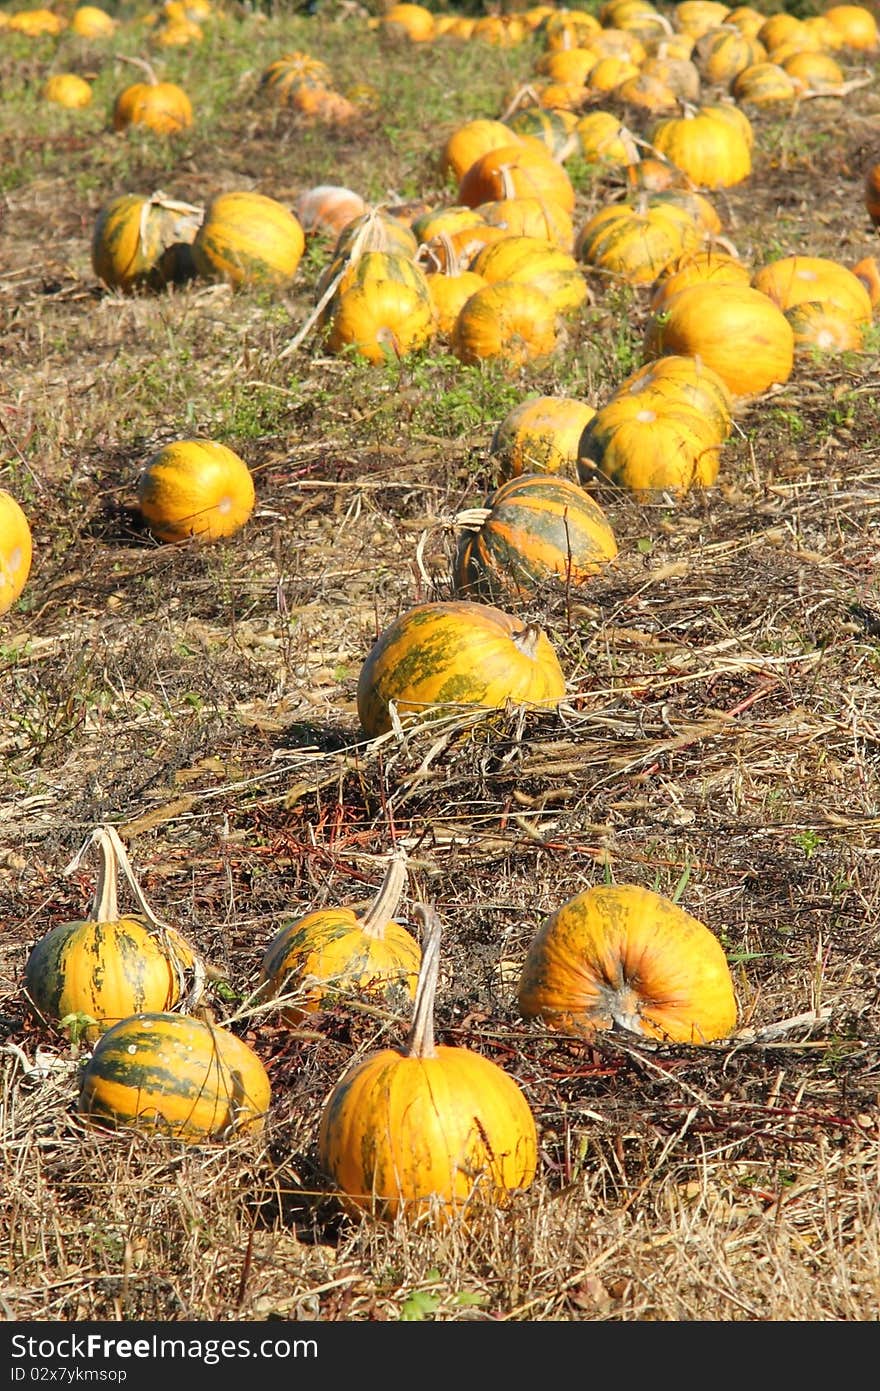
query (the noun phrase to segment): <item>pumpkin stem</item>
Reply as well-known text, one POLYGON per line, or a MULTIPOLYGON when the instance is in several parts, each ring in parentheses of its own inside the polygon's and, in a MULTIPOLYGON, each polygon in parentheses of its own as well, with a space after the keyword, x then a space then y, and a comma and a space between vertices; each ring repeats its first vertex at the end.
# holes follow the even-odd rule
POLYGON ((145 59, 120 54, 116 55, 119 60, 131 64, 141 69, 145 74, 150 85, 158 85, 159 80, 155 71, 151 64, 145 59))
POLYGON ((541 631, 537 624, 526 623, 520 631, 512 635, 512 641, 521 653, 532 660, 536 659, 538 641, 541 631))
POLYGON ((375 897, 359 920, 359 924, 366 935, 376 940, 380 940, 384 937, 386 924, 393 916, 399 902, 407 877, 407 857, 404 848, 399 846, 389 860, 384 878, 375 897))
POLYGON ((479 531, 485 522, 491 514, 491 507, 463 509, 454 516, 452 520, 453 526, 461 527, 471 530, 479 531))
POLYGON ((68 874, 78 868, 87 849, 93 844, 98 844, 101 858, 92 904, 89 914, 91 920, 98 923, 110 923, 118 921, 118 864, 112 840, 105 827, 98 827, 86 840, 75 857, 66 868, 64 873, 68 874))
POLYGON ((417 985, 412 1022, 405 1045, 405 1056, 423 1059, 437 1056, 434 1035, 434 1010, 439 971, 439 954, 442 931, 439 918, 434 909, 428 905, 417 904, 412 912, 421 929, 422 957, 417 985))

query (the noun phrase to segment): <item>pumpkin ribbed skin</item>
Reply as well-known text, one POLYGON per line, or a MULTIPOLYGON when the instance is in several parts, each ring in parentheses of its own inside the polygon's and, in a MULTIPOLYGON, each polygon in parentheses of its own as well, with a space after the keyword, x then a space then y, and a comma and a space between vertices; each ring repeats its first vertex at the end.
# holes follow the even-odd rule
POLYGON ((393 701, 401 719, 437 707, 473 706, 499 709, 509 701, 550 708, 565 696, 565 680, 554 649, 542 631, 495 607, 461 600, 418 604, 407 610, 390 623, 375 642, 361 670, 357 688, 357 705, 362 727, 371 738, 393 727, 388 705, 393 701))
POLYGON ((181 936, 167 928, 161 934, 138 916, 124 915, 112 921, 80 920, 59 924, 35 944, 25 966, 25 988, 30 999, 42 1015, 58 1023, 69 1015, 83 1014, 96 1022, 82 1028, 82 1036, 91 1043, 115 1023, 136 1013, 148 1011, 171 1011, 180 999, 181 970, 193 964, 193 953, 181 936))
POLYGON ((582 156, 587 162, 612 167, 628 167, 639 162, 639 151, 633 136, 618 117, 607 111, 600 110, 588 113, 577 121, 575 130, 579 140, 582 156))
POLYGON ((441 172, 451 177, 458 183, 473 163, 490 149, 509 145, 518 138, 516 132, 500 120, 489 118, 475 118, 458 127, 447 137, 440 155, 441 172))
POLYGON ((455 323, 451 337, 452 351, 462 361, 469 364, 492 358, 502 358, 513 368, 547 357, 555 350, 558 341, 557 314, 553 304, 541 291, 522 281, 500 281, 477 291, 465 302, 455 323))
POLYGON ((525 235, 509 235, 480 251, 470 264, 470 269, 481 275, 491 284, 503 281, 525 283, 547 296, 557 313, 564 314, 572 313, 583 305, 588 295, 586 279, 574 256, 542 238, 525 235))
POLYGON ((305 247, 305 236, 300 222, 283 204, 268 196, 248 191, 237 191, 219 195, 210 201, 193 244, 193 255, 198 272, 209 279, 224 280, 236 287, 247 284, 280 286, 286 284, 295 274, 305 247))
POLYGON ((502 228, 511 236, 529 236, 541 238, 568 253, 572 253, 574 242, 574 232, 572 220, 568 213, 547 199, 528 197, 513 197, 482 204, 476 210, 489 225, 502 228))
POLYGON ((667 265, 698 245, 700 236, 691 214, 683 208, 669 203, 659 204, 643 199, 638 207, 622 204, 609 205, 601 209, 586 222, 576 237, 575 252, 577 259, 632 284, 648 284, 659 276, 667 265))
POLYGON ((785 311, 785 316, 791 325, 794 333, 795 355, 803 357, 815 353, 837 353, 849 351, 860 351, 863 345, 863 326, 847 314, 838 306, 828 301, 808 301, 802 300, 785 311))
POLYGON ((730 970, 722 947, 709 928, 670 900, 637 885, 597 886, 575 896, 546 918, 529 947, 518 985, 518 1005, 525 1018, 538 1018, 549 1027, 587 1037, 617 1026, 662 1041, 699 1044, 727 1036, 737 1024, 737 1008, 730 970))
POLYGON ((5 614, 20 596, 28 579, 32 562, 32 534, 28 518, 18 502, 8 491, 0 488, 0 615, 5 614))
POLYGON ((138 483, 138 499, 141 511, 152 532, 163 541, 174 542, 196 537, 206 542, 232 535, 242 527, 251 515, 255 500, 253 479, 246 463, 233 451, 215 441, 193 438, 168 444, 154 454, 142 470, 138 483))
POLYGON ((691 410, 697 413, 712 439, 722 442, 729 436, 733 425, 733 398, 722 378, 697 357, 670 354, 648 362, 633 372, 618 385, 611 399, 637 399, 642 404, 661 409, 691 410))
POLYGON ((262 70, 258 89, 279 105, 293 104, 295 94, 303 85, 330 90, 333 86, 333 74, 326 63, 301 51, 293 51, 273 60, 262 70))
POLYGON ((721 376, 734 396, 756 395, 788 380, 793 370, 794 341, 792 328, 779 308, 768 296, 751 286, 699 284, 687 287, 671 298, 648 322, 644 343, 646 355, 653 356, 669 353, 698 357, 721 376))
POLYGON ((737 101, 742 104, 749 104, 760 108, 792 103, 799 94, 798 84, 782 66, 768 59, 750 65, 737 74, 731 89, 737 101))
POLYGON ((701 248, 669 264, 661 274, 652 290, 650 302, 651 312, 656 312, 677 292, 693 284, 717 283, 747 285, 751 283, 751 270, 735 257, 712 248, 705 249, 701 248))
POLYGON ((490 445, 490 454, 498 465, 502 479, 537 473, 554 474, 569 470, 573 471, 577 461, 579 441, 584 428, 595 414, 595 408, 577 398, 550 396, 528 397, 511 409, 494 430, 490 445))
POLYGON ((327 337, 327 346, 331 352, 338 353, 347 349, 374 364, 382 363, 392 357, 400 358, 426 345, 434 332, 434 315, 429 286, 414 288, 400 280, 384 279, 353 285, 341 293, 334 304, 327 337))
POLYGON ((202 209, 168 199, 162 193, 155 193, 149 198, 127 193, 112 200, 99 211, 93 231, 91 247, 91 259, 94 272, 108 287, 128 292, 140 287, 160 288, 168 282, 171 263, 166 254, 174 247, 191 247, 203 215, 202 209))
POLYGON ((123 1020, 101 1036, 82 1072, 77 1107, 79 1114, 109 1128, 129 1127, 170 1136, 188 1143, 227 1138, 238 1131, 260 1131, 270 1104, 271 1088, 267 1073, 255 1051, 229 1030, 195 1018, 164 1012, 145 1012, 123 1020))
POLYGON ((650 136, 651 145, 684 172, 695 185, 711 189, 739 184, 749 176, 752 166, 750 141, 726 119, 718 119, 714 106, 708 105, 689 115, 662 118, 654 127, 650 136))
POLYGON ((537 1169, 537 1132, 531 1109, 517 1082, 497 1064, 470 1049, 435 1045, 433 1017, 439 962, 440 925, 435 913, 416 905, 425 943, 411 1028, 404 1048, 376 1051, 355 1062, 335 1085, 322 1110, 317 1145, 320 1165, 334 1185, 341 1205, 351 1213, 367 1212, 387 1220, 401 1216, 412 1222, 444 1225, 451 1216, 466 1217, 474 1207, 507 1206, 514 1190, 529 1188, 537 1169))
POLYGON ((343 292, 354 287, 363 288, 381 281, 388 281, 410 289, 427 303, 430 297, 425 270, 411 257, 403 253, 368 250, 351 259, 342 257, 333 260, 322 274, 316 287, 316 297, 320 300, 333 288, 331 297, 322 312, 322 323, 332 318, 343 292))
POLYGON ((553 157, 541 142, 531 137, 524 137, 520 142, 491 149, 474 162, 460 180, 457 198, 459 203, 473 207, 505 197, 518 196, 545 198, 558 205, 570 215, 574 212, 575 200, 574 188, 566 171, 553 157))
POLYGON ((509 119, 507 125, 519 136, 528 135, 541 140, 555 158, 563 160, 568 152, 577 146, 577 138, 572 142, 572 134, 577 122, 577 117, 573 112, 562 110, 546 110, 532 107, 522 109, 509 119))
POLYGON ((483 599, 495 603, 532 594, 543 585, 556 581, 578 584, 599 572, 618 552, 612 529, 602 509, 574 481, 546 474, 524 475, 509 480, 485 499, 486 516, 477 530, 463 533, 457 549, 454 568, 455 591, 464 597, 483 599))
POLYGON ((434 1217, 438 1205, 465 1212, 472 1204, 505 1205, 512 1190, 528 1188, 537 1168, 537 1141, 530 1109, 516 1082, 488 1058, 467 1049, 439 1045, 433 1058, 409 1058, 390 1048, 370 1055, 354 1065, 333 1088, 322 1115, 318 1138, 319 1162, 342 1193, 344 1206, 390 1219, 402 1215, 416 1222, 434 1217))
POLYGON ((115 100, 112 115, 112 123, 115 130, 122 131, 133 125, 142 125, 159 134, 177 133, 193 125, 193 112, 190 100, 186 92, 173 82, 132 83, 120 92, 115 100))
POLYGON ((716 481, 720 463, 720 441, 713 426, 688 404, 644 399, 638 396, 616 395, 600 408, 584 430, 579 447, 578 477, 585 486, 595 483, 597 473, 620 488, 635 494, 665 491, 680 495, 695 487, 709 487, 716 481))
POLYGON ((857 325, 867 327, 872 321, 872 309, 870 296, 862 283, 850 269, 829 258, 811 256, 791 255, 768 263, 756 271, 751 279, 754 288, 768 295, 784 312, 803 302, 821 302, 834 306, 857 325))

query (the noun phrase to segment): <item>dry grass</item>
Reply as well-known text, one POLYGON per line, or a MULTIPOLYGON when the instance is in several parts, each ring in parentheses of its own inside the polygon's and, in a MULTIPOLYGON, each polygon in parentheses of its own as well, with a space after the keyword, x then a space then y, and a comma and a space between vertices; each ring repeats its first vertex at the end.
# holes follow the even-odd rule
MULTIPOLYGON (((313 340, 285 360, 278 356, 308 312, 327 248, 315 247, 284 300, 199 283, 132 300, 102 292, 89 269, 88 242, 96 209, 116 192, 159 186, 190 201, 244 182, 285 200, 317 181, 438 200, 436 91, 451 92, 445 131, 475 110, 458 80, 473 56, 382 49, 373 35, 352 55, 352 13, 258 22, 242 12, 232 42, 210 41, 206 56, 228 66, 234 101, 208 89, 211 62, 173 55, 211 117, 180 143, 125 138, 42 111, 28 94, 55 50, 0 53, 9 94, 0 169, 21 169, 2 201, 0 484, 20 496, 33 522, 36 561, 25 596, 0 625, 0 1156, 2 1310, 10 1320, 394 1320, 417 1313, 443 1320, 876 1320, 880 1306, 880 1035, 878 1029, 880 881, 877 339, 847 359, 802 363, 785 389, 742 407, 717 488, 677 504, 606 498, 620 560, 589 587, 539 595, 529 608, 557 645, 570 690, 557 713, 477 715, 364 742, 353 702, 358 670, 377 630, 414 599, 449 594, 450 518, 493 485, 490 432, 508 405, 529 393, 578 394, 597 405, 638 345, 647 300, 601 286, 556 362, 516 378, 466 370, 438 352, 385 371, 326 357, 313 340), (405 1022, 375 1009, 331 1009, 301 1031, 245 1007, 266 944, 287 917, 323 903, 366 901, 395 837, 409 847, 415 889, 435 902, 446 929, 437 1023, 444 1040, 478 1049, 514 1073, 532 1104, 542 1142, 539 1179, 509 1210, 435 1235, 341 1218, 315 1166, 314 1143, 322 1100, 354 1055, 402 1037, 405 1022), (93 874, 62 872, 94 825, 117 825, 151 902, 227 974, 233 998, 216 1006, 263 1057, 275 1098, 263 1135, 200 1147, 89 1131, 75 1115, 77 1049, 27 1016, 21 985, 26 953, 40 934, 89 907, 93 874), (721 938, 734 970, 743 1033, 724 1043, 696 1049, 614 1037, 590 1047, 518 1019, 513 985, 531 935, 545 912, 605 876, 674 894, 721 938), (257 479, 258 510, 241 535, 210 548, 157 546, 142 529, 133 500, 136 472, 155 444, 196 430, 220 437, 247 458, 257 479), (297 46, 383 81, 383 104, 353 137, 256 114, 252 79, 264 60, 297 46), (393 105, 397 61, 411 84, 403 113, 393 105)), ((800 249, 852 263, 877 248, 860 195, 880 105, 867 87, 846 102, 810 101, 787 119, 755 114, 758 148, 753 179, 716 200, 744 260, 800 249)), ((481 102, 497 111, 532 59, 488 53, 481 102)), ((608 185, 582 183, 580 213, 609 197, 608 185)), ((89 50, 110 92, 113 64, 89 50)))

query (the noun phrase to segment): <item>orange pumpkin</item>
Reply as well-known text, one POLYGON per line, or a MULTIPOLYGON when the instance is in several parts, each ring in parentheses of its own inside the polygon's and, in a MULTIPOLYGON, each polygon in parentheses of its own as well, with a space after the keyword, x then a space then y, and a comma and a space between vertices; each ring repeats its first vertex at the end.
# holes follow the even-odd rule
POLYGON ((490 455, 497 465, 502 479, 537 473, 560 473, 573 476, 582 432, 595 413, 595 408, 578 398, 543 395, 528 397, 510 410, 495 428, 490 444, 490 455))
POLYGON ((848 268, 830 258, 812 256, 792 255, 779 258, 767 263, 753 273, 752 286, 768 296, 784 311, 804 302, 820 302, 833 306, 857 325, 868 326, 872 318, 872 307, 869 295, 859 278, 848 268))
POLYGON ((695 186, 712 189, 738 184, 748 177, 752 168, 750 139, 725 117, 719 118, 713 105, 707 104, 699 108, 688 108, 683 115, 663 118, 651 129, 650 140, 653 147, 685 173, 695 186))
POLYGON ((596 886, 573 897, 545 919, 529 946, 518 984, 517 1001, 525 1019, 540 1019, 547 1027, 590 1038, 600 1031, 616 1028, 667 1042, 701 1044, 728 1036, 736 1026, 738 1012, 730 970, 721 944, 708 927, 666 897, 634 884, 596 886))
POLYGON ((698 357, 722 378, 734 396, 758 395, 790 379, 794 361, 794 337, 792 328, 782 311, 768 296, 752 286, 709 283, 688 286, 670 299, 649 319, 644 340, 645 353, 651 358, 668 353, 698 357))
POLYGON ((253 191, 231 191, 217 195, 209 201, 201 224, 193 242, 193 257, 199 273, 209 279, 225 281, 236 288, 248 285, 281 286, 290 281, 296 273, 305 247, 305 236, 301 225, 294 213, 276 199, 253 191))
POLYGON ((176 134, 193 125, 193 108, 188 94, 178 84, 168 81, 159 81, 153 73, 150 80, 131 84, 123 89, 116 97, 112 113, 112 123, 115 130, 123 131, 132 126, 143 126, 159 134, 176 134))
POLYGON ((477 291, 465 301, 452 330, 451 347, 456 357, 468 364, 490 359, 502 359, 513 369, 530 362, 542 360, 552 354, 558 343, 557 314, 553 304, 540 290, 520 281, 500 281, 477 291))
POLYGON ((165 542, 177 542, 195 538, 202 542, 209 542, 237 533, 250 517, 255 503, 255 489, 249 468, 235 452, 221 444, 202 437, 169 443, 155 453, 143 468, 138 481, 138 500, 143 517, 154 535, 165 542))
POLYGON ((491 149, 478 158, 461 177, 458 190, 458 202, 473 207, 505 197, 535 197, 549 200, 571 215, 575 206, 575 192, 569 176, 561 164, 556 161, 541 142, 526 137, 522 141, 491 149))

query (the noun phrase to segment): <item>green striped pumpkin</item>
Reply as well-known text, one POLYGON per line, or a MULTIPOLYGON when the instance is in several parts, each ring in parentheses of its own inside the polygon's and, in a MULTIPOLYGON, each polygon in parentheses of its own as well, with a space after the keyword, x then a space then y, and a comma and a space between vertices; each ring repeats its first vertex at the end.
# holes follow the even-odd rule
POLYGON ((642 198, 637 206, 626 204, 610 204, 599 210, 582 226, 576 238, 574 254, 578 260, 631 284, 648 284, 657 278, 667 265, 698 245, 701 236, 691 214, 683 208, 670 202, 659 203, 642 198))
POLYGON ((563 160, 580 146, 575 130, 578 118, 575 113, 560 109, 546 109, 538 107, 527 107, 516 112, 506 123, 519 136, 528 135, 541 140, 548 148, 555 158, 563 160))
POLYGON ((613 397, 600 408, 584 430, 579 447, 578 476, 584 487, 605 480, 634 495, 664 491, 679 497, 694 487, 709 487, 715 482, 720 466, 720 441, 713 422, 704 417, 688 403, 620 394, 613 397))
POLYGON ((112 1128, 130 1127, 191 1142, 228 1138, 237 1131, 260 1131, 271 1100, 270 1082, 262 1062, 250 1046, 227 1029, 197 1018, 164 1012, 144 1013, 125 1018, 102 1035, 80 1073, 77 1112, 96 1124, 112 1128))
POLYGON ((557 581, 580 583, 599 572, 618 552, 612 529, 601 507, 570 479, 537 472, 511 478, 486 498, 484 508, 460 515, 459 520, 471 518, 477 528, 463 532, 457 548, 454 569, 455 591, 463 597, 484 599, 495 603, 532 594, 543 585, 557 581))
POLYGON ((423 267, 404 253, 369 250, 352 259, 341 257, 333 260, 320 277, 316 290, 317 296, 322 305, 320 323, 329 323, 335 313, 344 291, 356 287, 361 288, 382 281, 388 281, 412 291, 428 306, 431 302, 430 288, 423 267))
POLYGON ((191 249, 205 209, 166 198, 160 191, 147 198, 134 194, 125 194, 113 199, 100 210, 94 226, 91 247, 92 267, 97 277, 108 287, 128 292, 140 287, 160 288, 175 277, 175 268, 183 257, 178 248, 191 249))
POLYGON ((295 93, 305 87, 330 89, 333 85, 333 75, 326 63, 303 52, 292 51, 273 61, 262 71, 259 83, 259 90, 279 105, 291 104, 295 93))
POLYGON ((208 204, 203 221, 193 242, 193 257, 198 273, 209 279, 224 280, 236 287, 246 284, 281 286, 293 278, 305 248, 305 235, 299 221, 291 211, 275 199, 251 191, 235 191, 218 195, 208 204))
POLYGON ((565 681, 555 650, 542 630, 497 608, 465 600, 418 603, 394 619, 378 637, 362 667, 357 685, 357 705, 362 727, 370 738, 392 729, 391 703, 402 720, 428 710, 440 712, 459 707, 500 708, 511 702, 544 707, 554 706, 565 696, 565 681))

